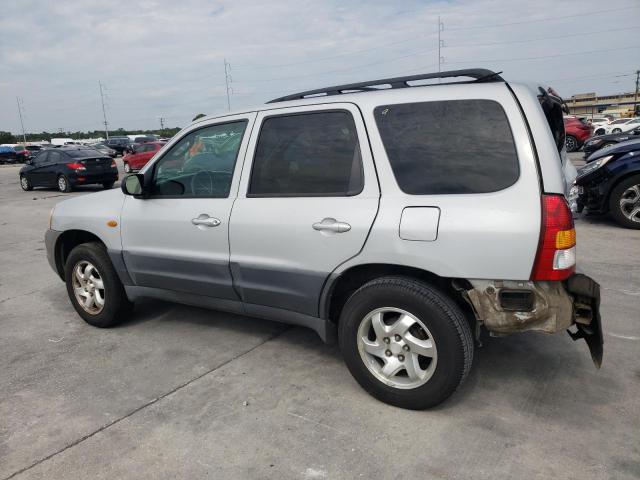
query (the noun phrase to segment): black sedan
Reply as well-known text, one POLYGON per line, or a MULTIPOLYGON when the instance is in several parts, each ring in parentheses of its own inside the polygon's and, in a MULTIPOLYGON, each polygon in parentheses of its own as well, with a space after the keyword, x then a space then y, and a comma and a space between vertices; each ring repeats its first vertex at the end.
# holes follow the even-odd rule
POLYGON ((587 158, 594 152, 612 145, 635 139, 640 139, 640 127, 636 127, 636 128, 628 132, 611 134, 592 137, 583 146, 584 157, 587 158))
POLYGON ((94 149, 83 147, 63 147, 58 149, 44 150, 39 153, 32 159, 28 160, 26 165, 19 171, 20 183, 23 190, 31 190, 35 187, 56 187, 63 192, 69 192, 75 185, 100 184, 106 189, 110 189, 118 179, 118 171, 115 161, 108 156, 94 149))
POLYGON ((578 190, 577 207, 579 213, 585 209, 590 213, 602 214, 609 213, 618 224, 627 228, 640 229, 640 139, 620 143, 594 153, 590 158, 588 163, 578 171, 574 188, 578 190))

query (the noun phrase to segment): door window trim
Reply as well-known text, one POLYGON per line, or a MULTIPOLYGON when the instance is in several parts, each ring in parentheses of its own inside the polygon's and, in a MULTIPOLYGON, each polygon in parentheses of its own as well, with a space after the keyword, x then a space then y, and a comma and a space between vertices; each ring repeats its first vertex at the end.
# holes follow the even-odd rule
POLYGON ((325 197, 341 198, 354 197, 359 195, 365 190, 365 173, 363 157, 360 139, 358 133, 356 120, 353 114, 350 110, 342 108, 331 108, 329 109, 323 109, 302 111, 277 113, 269 115, 265 115, 260 121, 258 133, 253 150, 251 153, 251 166, 248 177, 246 192, 245 191, 246 198, 312 198, 316 197, 320 198, 325 197), (353 132, 356 138, 356 144, 359 154, 359 159, 362 182, 359 190, 354 193, 336 194, 338 193, 282 193, 278 194, 270 193, 250 193, 251 183, 254 171, 256 154, 260 141, 264 124, 268 119, 283 117, 291 117, 305 115, 321 114, 323 113, 347 113, 350 117, 353 124, 353 132))
POLYGON ((174 142, 169 145, 168 144, 162 147, 168 146, 166 151, 154 161, 148 170, 144 172, 145 182, 148 177, 150 182, 154 182, 157 166, 168 153, 186 137, 194 133, 207 128, 225 125, 235 123, 240 123, 244 122, 245 126, 232 169, 232 176, 229 188, 229 193, 225 196, 184 195, 157 195, 149 194, 145 199, 226 199, 231 197, 234 180, 241 175, 237 172, 238 160, 242 152, 243 144, 248 141, 248 133, 249 128, 252 124, 252 119, 244 116, 239 118, 222 122, 217 122, 199 126, 188 131, 174 142))

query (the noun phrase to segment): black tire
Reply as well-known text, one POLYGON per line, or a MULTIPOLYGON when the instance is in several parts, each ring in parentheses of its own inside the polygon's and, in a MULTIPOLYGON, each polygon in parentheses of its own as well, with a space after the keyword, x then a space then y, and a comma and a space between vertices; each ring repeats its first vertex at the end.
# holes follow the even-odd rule
POLYGON ((594 133, 594 135, 603 135, 605 134, 605 130, 602 128, 598 128, 594 133))
POLYGON ((579 148, 579 143, 576 137, 575 137, 571 135, 567 135, 565 140, 566 150, 568 152, 573 152, 578 150, 579 148))
POLYGON ((389 276, 376 279, 369 282, 352 294, 345 304, 339 319, 339 344, 347 366, 358 383, 374 397, 386 403, 404 408, 418 410, 432 407, 444 401, 457 389, 469 373, 473 359, 474 345, 469 324, 460 308, 445 294, 430 285, 410 278, 389 276), (404 389, 388 385, 374 375, 365 364, 358 349, 358 329, 369 313, 384 307, 393 307, 408 312, 425 324, 437 348, 437 362, 432 375, 425 383, 414 388, 404 389))
POLYGON ((106 182, 102 183, 103 188, 107 190, 110 189, 112 189, 115 183, 114 181, 109 181, 111 182, 106 182))
POLYGON ((103 245, 99 243, 94 242, 77 245, 71 252, 65 264, 65 279, 68 295, 75 310, 88 324, 102 328, 107 328, 115 326, 125 320, 132 309, 133 305, 129 300, 103 245), (92 314, 85 310, 79 303, 74 292, 73 282, 74 268, 81 262, 90 262, 97 270, 104 285, 104 306, 99 313, 92 314))
POLYGON ((612 130, 612 132, 613 134, 618 133, 622 133, 622 130, 620 128, 616 128, 612 130))
MULTIPOLYGON (((623 207, 620 206, 620 202, 623 198, 627 190, 636 185, 640 191, 640 175, 635 175, 620 182, 612 191, 609 198, 609 210, 612 216, 617 223, 625 228, 640 229, 640 213, 634 217, 639 221, 634 221, 627 217, 623 211, 623 207)), ((633 206, 628 206, 627 209, 634 208, 633 206)), ((640 207, 640 202, 635 205, 640 207)))
POLYGON ((20 182, 21 188, 25 191, 29 191, 33 190, 33 186, 27 176, 21 175, 20 178, 20 182))
POLYGON ((64 175, 60 175, 57 180, 57 184, 58 190, 64 193, 66 193, 71 192, 72 188, 71 184, 69 182, 68 178, 64 175))

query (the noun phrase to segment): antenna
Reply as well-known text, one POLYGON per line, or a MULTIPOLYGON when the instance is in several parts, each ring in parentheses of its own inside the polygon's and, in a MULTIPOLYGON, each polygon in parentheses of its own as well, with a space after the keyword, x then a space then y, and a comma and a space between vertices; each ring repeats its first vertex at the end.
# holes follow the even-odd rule
POLYGON ((103 115, 103 122, 105 129, 106 140, 108 140, 109 139, 108 126, 104 101, 104 91, 103 93, 104 87, 100 80, 99 82, 99 86, 101 99, 103 115))

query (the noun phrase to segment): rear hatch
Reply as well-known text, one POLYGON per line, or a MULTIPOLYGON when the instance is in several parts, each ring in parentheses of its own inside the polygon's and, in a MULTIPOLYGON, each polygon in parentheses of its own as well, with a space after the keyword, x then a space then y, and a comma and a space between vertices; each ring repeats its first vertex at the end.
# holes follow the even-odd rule
POLYGON ((99 157, 97 158, 88 158, 80 160, 79 163, 85 166, 87 174, 100 173, 110 171, 111 167, 112 159, 109 157, 99 157))
POLYGON ((568 108, 563 100, 553 89, 549 88, 546 90, 539 86, 538 99, 542 108, 548 123, 557 148, 560 155, 565 182, 565 193, 568 197, 569 193, 577 174, 577 170, 567 156, 565 145, 565 138, 566 136, 564 124, 564 114, 568 112, 568 108))

